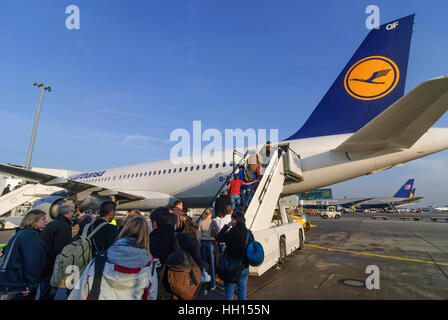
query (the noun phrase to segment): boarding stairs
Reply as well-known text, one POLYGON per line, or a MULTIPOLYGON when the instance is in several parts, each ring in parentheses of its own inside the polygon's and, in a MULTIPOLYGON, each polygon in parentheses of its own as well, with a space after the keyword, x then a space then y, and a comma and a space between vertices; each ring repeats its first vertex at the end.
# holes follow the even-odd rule
MULTIPOLYGON (((247 161, 248 161, 249 157, 254 153, 249 150, 244 153, 241 152, 235 149, 234 151, 233 149, 233 160, 230 164, 234 167, 231 173, 227 175, 227 176, 223 183, 218 189, 216 193, 212 199, 209 205, 209 206, 206 207, 202 213, 204 213, 206 208, 212 208, 214 209, 216 199, 218 198, 221 193, 227 189, 228 182, 232 179, 233 175, 238 172, 240 166, 244 165, 247 161)), ((197 222, 199 222, 202 216, 202 214, 198 217, 197 222)), ((213 210, 213 216, 214 218, 214 214, 215 210, 213 210)))
POLYGON ((10 212, 10 216, 14 216, 19 213, 16 208, 25 204, 26 203, 32 203, 38 199, 42 197, 47 196, 55 192, 62 190, 64 190, 60 188, 51 186, 47 186, 39 184, 34 184, 26 184, 19 188, 15 189, 8 193, 0 197, 0 217, 10 212))
POLYGON ((252 231, 262 230, 272 226, 272 221, 276 207, 279 206, 282 223, 288 223, 288 219, 286 211, 283 205, 279 202, 282 191, 285 184, 304 181, 302 171, 300 157, 291 150, 288 144, 279 145, 278 151, 273 153, 264 174, 255 191, 251 200, 242 210, 246 220, 246 226, 252 231))

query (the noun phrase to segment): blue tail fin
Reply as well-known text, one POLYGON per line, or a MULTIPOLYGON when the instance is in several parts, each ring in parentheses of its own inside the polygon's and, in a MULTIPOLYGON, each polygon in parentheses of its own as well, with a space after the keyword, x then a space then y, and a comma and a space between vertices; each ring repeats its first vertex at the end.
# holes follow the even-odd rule
POLYGON ((403 198, 410 198, 411 194, 413 190, 414 179, 409 179, 399 190, 394 196, 394 197, 403 198))
POLYGON ((372 29, 313 112, 301 129, 286 140, 356 132, 401 97, 404 93, 414 14, 382 25, 378 29, 372 29))

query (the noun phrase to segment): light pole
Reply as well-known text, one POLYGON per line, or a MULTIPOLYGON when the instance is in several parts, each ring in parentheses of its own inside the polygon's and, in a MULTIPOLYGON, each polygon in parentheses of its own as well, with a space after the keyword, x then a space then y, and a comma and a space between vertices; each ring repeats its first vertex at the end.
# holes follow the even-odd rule
POLYGON ((41 107, 42 100, 44 91, 46 90, 51 93, 51 87, 47 86, 46 86, 42 83, 40 83, 34 82, 33 86, 42 87, 37 111, 34 124, 32 135, 28 152, 26 165, 26 169, 30 170, 30 166, 31 160, 34 144, 35 138, 41 107))

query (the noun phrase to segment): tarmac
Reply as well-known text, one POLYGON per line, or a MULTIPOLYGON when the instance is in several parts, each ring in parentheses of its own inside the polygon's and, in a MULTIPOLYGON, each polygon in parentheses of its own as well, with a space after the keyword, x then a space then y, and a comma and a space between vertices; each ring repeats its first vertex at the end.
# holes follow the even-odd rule
MULTIPOLYGON (((316 227, 306 233, 305 247, 289 255, 285 263, 269 270, 260 277, 249 277, 247 292, 249 300, 405 300, 421 299, 426 300, 437 300, 448 299, 448 220, 431 221, 430 217, 448 217, 448 214, 433 213, 417 214, 381 214, 344 214, 341 219, 323 219, 319 216, 307 216, 316 227), (371 272, 366 272, 367 266, 376 266, 379 273, 376 284, 380 289, 367 289, 366 279, 371 278, 371 272), (419 222, 412 219, 400 220, 403 216, 420 218, 419 222), (374 220, 371 216, 385 216, 387 220, 381 218, 374 220)), ((201 298, 205 300, 225 299, 221 290, 214 290, 201 298)), ((0 243, 5 243, 13 235, 14 231, 0 231, 0 243)), ((58 295, 58 299, 64 299, 63 295, 58 295)))
POLYGON ((355 214, 343 215, 341 219, 323 219, 319 216, 309 216, 309 220, 317 226, 306 233, 305 247, 289 256, 286 263, 278 270, 271 269, 259 278, 250 278, 248 285, 248 299, 291 300, 321 299, 326 300, 352 300, 367 299, 371 300, 448 299, 448 240, 446 236, 448 231, 448 222, 444 220, 432 221, 428 218, 436 216, 447 218, 448 214, 355 214), (379 268, 379 289, 368 289, 365 282, 372 273, 366 273, 366 268, 373 265, 379 268), (399 219, 403 216, 415 216, 424 219, 417 221, 399 219), (388 220, 372 220, 373 215, 387 216, 388 220))

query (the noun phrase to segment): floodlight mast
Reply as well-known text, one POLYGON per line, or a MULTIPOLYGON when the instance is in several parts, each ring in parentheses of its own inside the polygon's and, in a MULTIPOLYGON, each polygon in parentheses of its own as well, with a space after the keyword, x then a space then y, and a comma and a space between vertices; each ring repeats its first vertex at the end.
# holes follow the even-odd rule
POLYGON ((50 86, 46 86, 42 83, 40 83, 34 82, 33 86, 41 87, 41 90, 39 102, 36 115, 33 129, 29 148, 27 158, 26 164, 25 168, 29 170, 32 156, 37 129, 40 113, 43 95, 44 91, 46 90, 51 93, 51 88, 50 86))

